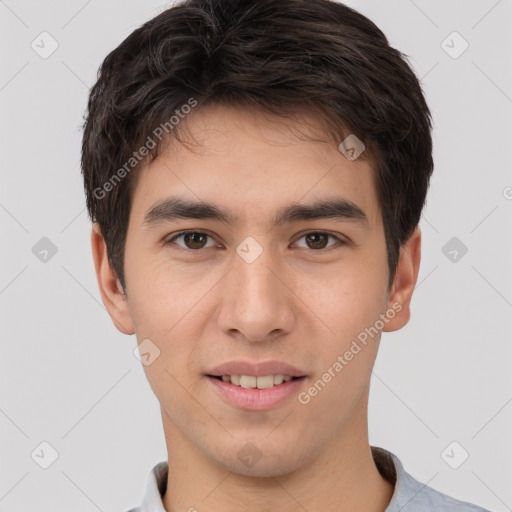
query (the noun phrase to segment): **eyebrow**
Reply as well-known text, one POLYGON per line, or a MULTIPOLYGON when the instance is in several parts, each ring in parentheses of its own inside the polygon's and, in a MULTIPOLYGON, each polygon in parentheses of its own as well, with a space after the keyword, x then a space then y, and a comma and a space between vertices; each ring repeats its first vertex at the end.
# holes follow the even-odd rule
MULTIPOLYGON (((368 217, 362 209, 350 200, 338 197, 319 200, 309 204, 294 203, 279 209, 273 219, 273 226, 280 226, 288 223, 320 219, 332 219, 353 222, 368 228, 369 224, 368 217)), ((216 220, 229 225, 237 224, 238 217, 228 210, 216 204, 199 201, 193 201, 178 197, 170 197, 158 202, 148 209, 141 226, 148 228, 161 223, 173 221, 179 219, 205 219, 216 220)))

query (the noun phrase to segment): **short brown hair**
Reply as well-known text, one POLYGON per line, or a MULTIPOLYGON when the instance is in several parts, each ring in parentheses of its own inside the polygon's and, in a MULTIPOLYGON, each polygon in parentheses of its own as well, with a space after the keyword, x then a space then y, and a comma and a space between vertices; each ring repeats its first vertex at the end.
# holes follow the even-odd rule
MULTIPOLYGON (((124 253, 132 195, 139 165, 126 166, 137 150, 145 145, 157 126, 161 126, 192 100, 200 105, 223 104, 257 108, 279 116, 306 108, 316 112, 340 143, 351 132, 366 145, 365 156, 373 161, 374 179, 385 232, 390 286, 396 271, 400 248, 408 239, 419 222, 433 168, 431 131, 432 119, 418 80, 402 53, 390 46, 384 34, 372 21, 342 3, 325 0, 189 0, 175 5, 139 27, 105 58, 98 72, 98 79, 91 90, 85 119, 81 161, 88 210, 91 220, 98 223, 106 244, 111 265, 125 290, 124 253)), ((150 162, 158 155, 159 142, 151 146, 145 159, 150 162)), ((179 140, 179 124, 168 134, 179 140)))

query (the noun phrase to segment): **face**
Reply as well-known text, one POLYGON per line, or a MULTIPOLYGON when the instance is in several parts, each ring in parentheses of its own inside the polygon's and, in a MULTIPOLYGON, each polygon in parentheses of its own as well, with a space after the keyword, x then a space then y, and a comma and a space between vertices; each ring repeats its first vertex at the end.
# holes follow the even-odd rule
MULTIPOLYGON (((135 334, 148 363, 144 368, 151 386, 160 403, 168 444, 170 435, 214 463, 237 473, 259 476, 284 474, 318 459, 343 438, 364 431, 369 382, 382 330, 396 330, 408 320, 408 302, 415 278, 419 256, 401 254, 402 286, 389 289, 385 237, 370 164, 361 160, 349 161, 333 143, 308 141, 293 134, 293 122, 255 112, 217 106, 189 114, 186 124, 196 143, 192 146, 172 144, 166 153, 142 171, 133 196, 125 252, 126 299, 101 290, 113 319, 120 331, 135 334)), ((317 126, 311 117, 302 132, 317 126)))

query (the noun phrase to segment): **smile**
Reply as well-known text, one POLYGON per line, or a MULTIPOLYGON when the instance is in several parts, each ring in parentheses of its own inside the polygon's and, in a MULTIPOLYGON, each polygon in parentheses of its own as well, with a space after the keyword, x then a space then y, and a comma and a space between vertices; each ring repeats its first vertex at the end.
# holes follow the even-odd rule
POLYGON ((264 376, 234 375, 224 375, 220 376, 212 376, 221 380, 246 389, 266 389, 277 386, 296 378, 288 375, 270 375, 264 376))
POLYGON ((275 375, 257 376, 241 375, 224 375, 220 376, 206 375, 208 381, 212 386, 210 389, 226 403, 239 409, 250 411, 264 411, 274 409, 298 394, 303 387, 306 376, 294 377, 287 375, 279 374, 275 375))

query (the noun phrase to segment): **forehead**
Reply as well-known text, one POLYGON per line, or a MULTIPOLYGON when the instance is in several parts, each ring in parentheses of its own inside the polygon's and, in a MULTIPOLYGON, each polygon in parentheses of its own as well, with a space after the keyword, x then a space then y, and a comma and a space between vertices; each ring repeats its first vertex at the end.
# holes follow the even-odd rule
POLYGON ((372 225, 379 222, 379 214, 371 158, 349 160, 328 137, 315 117, 304 113, 288 119, 253 110, 215 105, 192 113, 187 116, 180 132, 180 142, 172 138, 154 162, 140 169, 132 204, 132 213, 141 220, 151 206, 171 195, 222 205, 232 211, 233 217, 243 222, 257 214, 262 218, 275 218, 276 211, 291 203, 311 203, 327 197, 341 197, 351 202, 364 212, 372 225))

